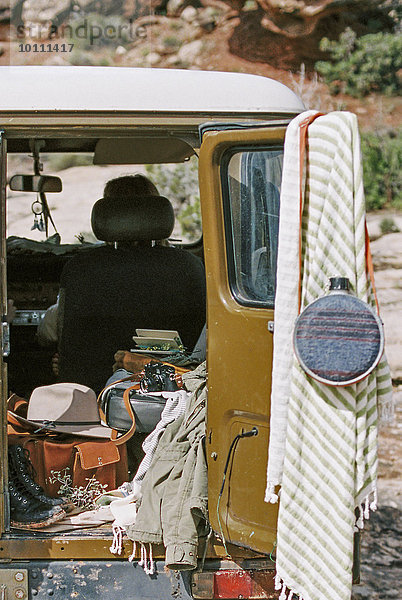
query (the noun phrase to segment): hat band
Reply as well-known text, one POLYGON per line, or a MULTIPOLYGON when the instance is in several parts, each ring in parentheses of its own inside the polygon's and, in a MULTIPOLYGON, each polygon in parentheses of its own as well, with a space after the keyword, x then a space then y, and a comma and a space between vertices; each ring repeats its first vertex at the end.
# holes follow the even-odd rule
POLYGON ((92 425, 101 425, 101 421, 63 421, 45 420, 31 419, 31 421, 36 423, 41 424, 47 427, 66 426, 72 426, 81 425, 85 426, 92 425))

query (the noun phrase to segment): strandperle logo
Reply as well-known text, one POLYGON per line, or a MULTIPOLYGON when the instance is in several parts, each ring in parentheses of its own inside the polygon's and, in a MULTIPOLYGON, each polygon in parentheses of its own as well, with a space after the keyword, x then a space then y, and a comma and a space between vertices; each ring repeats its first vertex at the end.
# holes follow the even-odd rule
POLYGON ((103 39, 110 41, 128 40, 133 41, 138 39, 147 37, 147 31, 145 27, 137 24, 134 20, 130 19, 127 23, 120 23, 117 25, 109 24, 101 25, 93 23, 86 18, 76 23, 68 23, 58 26, 53 24, 47 25, 37 23, 31 24, 20 24, 16 26, 16 36, 18 40, 37 42, 43 40, 49 41, 62 40, 88 40, 91 46, 98 41, 103 39))

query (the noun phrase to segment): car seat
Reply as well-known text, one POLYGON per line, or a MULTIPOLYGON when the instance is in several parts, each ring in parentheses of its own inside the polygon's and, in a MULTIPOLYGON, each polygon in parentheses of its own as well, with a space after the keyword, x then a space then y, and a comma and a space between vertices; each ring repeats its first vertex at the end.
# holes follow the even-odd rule
POLYGON ((170 201, 161 196, 145 196, 128 199, 103 198, 94 205, 92 212, 92 228, 97 238, 109 243, 90 250, 83 250, 66 264, 62 272, 59 299, 59 380, 84 384, 99 392, 111 374, 115 351, 130 350, 135 345, 132 339, 137 329, 178 330, 186 349, 191 352, 205 324, 206 296, 204 267, 202 261, 186 250, 154 244, 158 240, 168 239, 174 227, 174 213, 170 201))

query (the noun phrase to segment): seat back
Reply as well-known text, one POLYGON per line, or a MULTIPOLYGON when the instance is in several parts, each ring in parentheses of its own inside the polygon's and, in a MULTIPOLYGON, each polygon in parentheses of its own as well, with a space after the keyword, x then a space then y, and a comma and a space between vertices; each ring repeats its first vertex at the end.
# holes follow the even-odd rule
MULTIPOLYGON (((127 247, 105 245, 79 254, 71 259, 64 268, 61 278, 59 309, 60 334, 59 339, 59 381, 70 381, 84 384, 99 392, 111 374, 115 351, 120 350, 130 350, 134 345, 132 337, 137 329, 156 329, 177 330, 186 348, 191 351, 196 343, 205 322, 205 311, 206 299, 204 266, 200 260, 185 250, 155 245, 127 247)), ((157 228, 160 235, 168 236, 155 221, 155 207, 151 210, 152 216, 147 220, 141 207, 141 236, 145 227, 153 237, 157 228)), ((93 227, 98 237, 105 237, 97 226, 96 204, 93 213, 93 227)), ((127 221, 133 220, 133 213, 120 220, 126 235, 129 228, 127 221)), ((120 224, 110 236, 119 239, 120 224)), ((132 226, 132 235, 138 238, 137 224, 132 226)), ((102 219, 110 229, 111 220, 102 215, 102 219)), ((119 224, 119 219, 114 213, 114 222, 119 224)))

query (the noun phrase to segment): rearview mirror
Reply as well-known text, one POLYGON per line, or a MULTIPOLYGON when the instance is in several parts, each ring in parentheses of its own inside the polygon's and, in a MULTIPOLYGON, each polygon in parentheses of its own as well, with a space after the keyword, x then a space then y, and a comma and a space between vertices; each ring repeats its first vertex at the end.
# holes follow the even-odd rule
POLYGON ((35 192, 62 192, 62 181, 58 176, 40 175, 27 175, 17 174, 10 179, 9 186, 12 191, 35 192))

